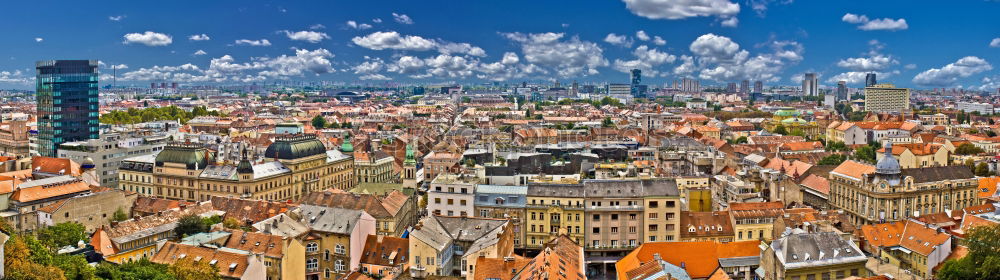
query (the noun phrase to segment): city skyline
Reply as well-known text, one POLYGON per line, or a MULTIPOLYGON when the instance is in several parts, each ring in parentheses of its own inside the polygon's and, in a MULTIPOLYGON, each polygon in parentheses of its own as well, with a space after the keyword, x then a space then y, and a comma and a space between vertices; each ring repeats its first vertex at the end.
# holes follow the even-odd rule
POLYGON ((482 3, 420 2, 389 1, 383 2, 286 3, 265 1, 199 3, 197 8, 184 1, 153 6, 143 3, 119 2, 96 6, 79 3, 9 3, 12 13, 0 19, 9 31, 0 41, 7 47, 6 57, 0 60, 0 88, 29 89, 34 87, 34 61, 56 59, 100 59, 103 85, 117 72, 118 85, 147 85, 151 82, 177 82, 183 84, 231 84, 288 80, 354 83, 472 83, 498 81, 511 84, 526 81, 628 82, 630 69, 641 69, 644 84, 662 85, 687 77, 718 85, 745 80, 762 81, 767 85, 801 85, 803 73, 817 73, 820 86, 833 89, 841 79, 854 88, 863 86, 866 72, 878 72, 879 82, 924 89, 948 87, 992 91, 1000 86, 1000 77, 993 65, 1000 57, 1000 33, 992 29, 989 11, 1000 7, 998 2, 972 1, 942 5, 919 2, 887 1, 855 6, 831 3, 756 0, 735 2, 724 0, 675 1, 624 0, 578 5, 566 1, 482 3), (962 16, 962 22, 943 19, 962 16), (55 17, 37 16, 48 13, 60 15, 55 17))

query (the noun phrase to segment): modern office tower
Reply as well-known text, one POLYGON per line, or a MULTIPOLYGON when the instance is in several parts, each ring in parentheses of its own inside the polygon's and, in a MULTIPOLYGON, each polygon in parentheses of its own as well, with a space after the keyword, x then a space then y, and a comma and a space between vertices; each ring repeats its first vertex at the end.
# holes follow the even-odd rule
POLYGON ((840 100, 849 100, 850 98, 848 95, 848 91, 846 85, 846 81, 839 81, 836 93, 836 97, 840 100))
POLYGON ((700 81, 692 79, 687 78, 683 78, 681 82, 681 90, 684 92, 700 92, 701 88, 700 85, 700 81))
POLYGON ((641 70, 639 69, 633 69, 630 71, 631 75, 631 84, 633 87, 638 85, 641 84, 641 70))
POLYGON ((644 96, 645 92, 645 88, 640 86, 641 84, 641 69, 632 69, 630 72, 630 79, 631 77, 630 86, 630 91, 633 97, 640 97, 644 96))
POLYGON ((754 92, 757 93, 762 93, 763 91, 763 85, 762 81, 755 81, 754 86, 754 92))
POLYGON ((741 83, 739 91, 741 93, 749 93, 749 87, 750 85, 749 80, 743 80, 741 83))
POLYGON ((865 80, 866 82, 865 86, 867 87, 871 87, 876 85, 877 83, 876 77, 876 73, 867 73, 866 76, 865 80))
POLYGON ((815 73, 805 73, 803 77, 802 86, 802 91, 804 96, 815 96, 819 94, 818 87, 818 81, 815 73))
POLYGON ((969 113, 974 112, 978 112, 983 115, 988 115, 993 114, 995 110, 993 105, 989 103, 967 102, 956 102, 956 109, 963 112, 969 113))
POLYGON ((732 93, 736 92, 737 88, 736 84, 735 82, 731 82, 727 84, 727 91, 728 93, 732 93))
POLYGON ((910 106, 910 90, 907 88, 896 88, 891 84, 877 84, 870 87, 866 87, 864 91, 865 97, 865 111, 876 112, 903 112, 909 110, 910 106))
POLYGON ((38 151, 41 156, 55 157, 58 145, 67 142, 99 138, 99 118, 98 65, 97 60, 50 60, 36 62, 36 95, 37 101, 38 151))

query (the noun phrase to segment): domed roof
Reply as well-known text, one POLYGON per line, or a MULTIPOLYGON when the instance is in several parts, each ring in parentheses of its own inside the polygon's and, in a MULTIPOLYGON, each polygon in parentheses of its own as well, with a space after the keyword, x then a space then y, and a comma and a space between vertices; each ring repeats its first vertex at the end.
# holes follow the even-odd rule
POLYGON ((155 163, 156 166, 162 166, 166 163, 175 163, 184 164, 187 169, 204 169, 209 163, 213 161, 213 156, 208 150, 203 147, 192 145, 179 145, 168 145, 156 156, 155 163))
POLYGON ((343 142, 340 148, 340 151, 344 153, 352 153, 354 152, 354 148, 349 135, 345 135, 343 142))
POLYGON ((795 110, 779 110, 775 112, 775 115, 783 117, 799 116, 799 112, 795 110))
POLYGON ((809 123, 805 120, 800 118, 789 118, 781 121, 781 123, 788 124, 795 122, 794 123, 804 124, 809 123))
POLYGON ((96 165, 94 161, 91 157, 87 157, 80 163, 81 167, 82 168, 87 169, 91 169, 96 167, 96 165))
POLYGON ((892 151, 892 143, 888 141, 885 147, 885 152, 884 157, 877 162, 876 167, 876 173, 884 175, 895 175, 901 173, 901 167, 897 159, 893 156, 892 151))
POLYGON ((265 150, 265 157, 269 158, 290 160, 302 158, 321 154, 325 154, 326 150, 325 146, 315 136, 307 135, 301 135, 297 136, 284 136, 279 138, 265 150))

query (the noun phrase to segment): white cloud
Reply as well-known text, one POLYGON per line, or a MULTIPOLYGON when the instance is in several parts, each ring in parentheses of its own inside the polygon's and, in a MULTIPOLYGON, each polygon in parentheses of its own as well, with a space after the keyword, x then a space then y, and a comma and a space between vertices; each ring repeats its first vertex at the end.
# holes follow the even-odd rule
POLYGON ((438 51, 444 54, 468 54, 468 55, 481 57, 486 56, 486 52, 482 48, 474 46, 468 43, 460 43, 438 42, 438 51))
POLYGON ((1000 48, 1000 38, 995 38, 990 42, 989 46, 992 47, 996 48, 1000 48))
POLYGON ((325 39, 331 39, 326 33, 314 31, 301 31, 293 32, 285 30, 281 32, 283 32, 289 39, 297 41, 306 41, 312 43, 318 43, 325 39))
POLYGON ((985 60, 981 58, 973 56, 968 56, 960 59, 941 68, 933 68, 918 74, 913 78, 913 82, 919 85, 928 86, 950 86, 955 84, 959 78, 966 78, 979 73, 992 70, 992 66, 985 60))
POLYGON ((736 17, 731 17, 721 22, 721 26, 726 27, 737 27, 739 22, 738 18, 736 17))
POLYGON ((158 33, 150 31, 147 31, 143 33, 129 33, 123 36, 125 40, 123 44, 133 44, 133 43, 146 45, 147 46, 166 46, 172 44, 172 37, 168 35, 162 33, 158 33))
POLYGON ((302 76, 306 74, 320 74, 333 72, 332 62, 329 59, 335 56, 330 51, 321 48, 312 51, 303 49, 296 50, 294 56, 283 55, 272 59, 261 59, 268 69, 257 74, 259 76, 264 76, 272 78, 282 78, 290 76, 302 76))
POLYGON ((632 54, 635 56, 635 60, 626 60, 616 59, 614 62, 614 68, 620 72, 627 73, 632 69, 639 69, 649 76, 656 76, 660 74, 660 71, 655 67, 668 63, 672 63, 676 60, 676 56, 658 50, 654 48, 652 49, 645 45, 641 45, 634 50, 632 54))
POLYGON ((364 30, 372 28, 372 25, 364 23, 359 23, 355 21, 351 20, 350 20, 346 22, 346 25, 353 29, 362 30, 364 30))
POLYGON ((765 81, 776 81, 781 78, 777 75, 786 67, 802 60, 804 49, 801 44, 793 41, 772 41, 767 43, 773 51, 769 53, 764 53, 753 56, 728 37, 717 35, 709 33, 701 36, 691 43, 689 48, 694 57, 681 56, 683 63, 674 69, 674 74, 688 76, 697 73, 698 78, 721 82, 745 79, 765 81))
POLYGON ((309 27, 309 29, 314 30, 325 29, 326 27, 325 25, 321 24, 314 24, 309 27))
POLYGON ((394 64, 388 66, 388 71, 403 74, 415 74, 424 67, 424 61, 416 57, 412 56, 400 56, 394 64))
POLYGON ((37 37, 33 39, 37 42, 42 42, 44 39, 40 37, 37 37))
POLYGON ((309 74, 317 75, 335 71, 330 60, 334 55, 325 49, 308 50, 298 49, 293 56, 283 55, 273 58, 266 57, 260 58, 254 58, 249 62, 238 63, 234 57, 227 55, 211 59, 208 69, 204 69, 192 64, 186 64, 178 66, 156 66, 140 69, 122 74, 121 79, 138 81, 159 80, 167 80, 181 82, 224 82, 228 81, 239 82, 263 81, 271 79, 286 79, 292 76, 303 76, 309 74))
POLYGON ((210 37, 206 34, 196 34, 194 35, 190 35, 188 38, 189 40, 194 41, 205 41, 210 40, 210 37))
POLYGON ((501 33, 504 37, 521 44, 522 53, 526 62, 543 67, 552 68, 560 77, 570 77, 592 75, 599 74, 597 68, 607 66, 609 61, 603 56, 603 49, 595 43, 581 40, 576 36, 567 40, 560 40, 565 34, 556 32, 527 34, 521 33, 501 33))
POLYGON ((194 53, 192 54, 195 56, 206 55, 207 53, 203 50, 198 50, 194 53))
POLYGON ((660 46, 662 46, 666 44, 666 41, 662 38, 659 36, 654 36, 653 41, 654 44, 660 46))
POLYGON ((382 19, 380 18, 374 18, 373 17, 372 22, 377 23, 382 23, 382 19))
POLYGON ((394 20, 399 23, 410 25, 408 24, 413 24, 414 22, 408 15, 404 14, 402 14, 392 13, 394 20))
POLYGON ((631 47, 633 41, 625 35, 619 35, 614 33, 610 33, 604 38, 604 42, 617 46, 624 47, 631 47))
POLYGON ((1000 89, 1000 75, 996 75, 996 76, 989 77, 985 77, 981 80, 982 84, 978 88, 978 90, 987 91, 994 91, 1000 89))
POLYGON ((117 16, 109 16, 108 19, 112 21, 120 21, 126 17, 125 15, 119 15, 117 16))
POLYGON ((892 65, 899 64, 899 61, 889 56, 877 54, 876 55, 869 57, 846 58, 837 62, 837 66, 854 71, 864 72, 867 71, 881 71, 886 69, 892 65))
POLYGON ((519 63, 520 60, 517 54, 512 52, 506 52, 503 57, 501 61, 501 63, 506 65, 515 64, 519 63))
MULTIPOLYGON (((879 71, 853 71, 841 73, 833 76, 827 79, 826 82, 831 84, 836 83, 840 81, 844 81, 848 84, 864 84, 867 74, 871 73, 875 73, 877 77, 883 80, 896 76, 900 73, 897 69, 894 71, 889 71, 885 72, 879 71)), ((801 78, 797 81, 801 82, 801 78)))
POLYGON ((367 75, 360 76, 359 79, 362 80, 392 80, 392 79, 388 77, 381 74, 365 74, 367 75))
POLYGON ((644 31, 642 30, 640 30, 636 32, 636 38, 642 41, 647 41, 651 39, 649 35, 644 31))
POLYGON ((865 15, 859 15, 848 13, 842 17, 842 21, 853 24, 858 24, 857 28, 861 30, 871 31, 872 30, 886 30, 891 31, 904 30, 908 29, 908 25, 905 19, 893 19, 889 18, 873 19, 875 20, 870 19, 865 15))
POLYGON ((361 37, 354 37, 352 40, 353 43, 359 46, 374 50, 382 50, 386 49, 401 50, 425 51, 432 49, 437 46, 436 42, 417 36, 410 35, 402 36, 397 32, 393 31, 386 32, 380 31, 361 37))
POLYGON ((908 64, 904 66, 904 69, 909 70, 916 69, 917 67, 917 65, 915 64, 908 64))
POLYGON ((708 16, 731 17, 739 13, 740 9, 740 5, 728 0, 622 0, 626 3, 626 7, 633 13, 640 16, 652 19, 667 19, 674 20, 692 17, 708 16))
POLYGON ((773 3, 784 4, 791 4, 795 0, 748 0, 747 3, 760 17, 764 17, 769 5, 773 3))
POLYGON ((266 39, 254 40, 244 39, 240 39, 235 41, 235 44, 238 45, 259 46, 269 46, 272 44, 266 39))
POLYGON ((24 85, 33 84, 35 79, 34 75, 27 75, 20 70, 16 70, 12 72, 8 71, 0 71, 0 83, 15 84, 19 84, 24 85))
POLYGON ((366 56, 366 61, 360 64, 351 67, 355 74, 368 74, 377 73, 381 71, 385 66, 384 61, 380 58, 373 58, 366 56))

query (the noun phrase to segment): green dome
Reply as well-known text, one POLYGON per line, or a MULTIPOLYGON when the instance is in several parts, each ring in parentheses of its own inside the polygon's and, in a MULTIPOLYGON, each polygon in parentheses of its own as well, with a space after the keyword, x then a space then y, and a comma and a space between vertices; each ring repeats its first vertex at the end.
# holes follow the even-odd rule
POLYGON ((353 153, 354 151, 353 145, 350 140, 350 136, 349 135, 345 135, 343 142, 340 149, 342 153, 353 153))
POLYGON ((804 124, 809 123, 803 119, 799 118, 789 118, 781 121, 781 123, 785 124, 796 123, 800 124, 804 124))
POLYGON ((166 163, 177 163, 184 164, 187 169, 204 169, 213 159, 212 155, 206 148, 194 145, 178 145, 168 145, 156 156, 155 161, 156 166, 162 166, 166 163))
POLYGON ((775 113, 776 116, 786 117, 790 117, 797 116, 799 115, 799 112, 794 110, 780 110, 775 113))
POLYGON ((326 150, 325 146, 314 136, 309 135, 307 136, 292 136, 280 137, 265 150, 265 157, 269 158, 289 160, 302 158, 321 154, 325 154, 326 150))

